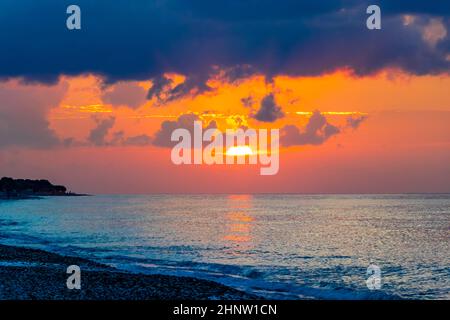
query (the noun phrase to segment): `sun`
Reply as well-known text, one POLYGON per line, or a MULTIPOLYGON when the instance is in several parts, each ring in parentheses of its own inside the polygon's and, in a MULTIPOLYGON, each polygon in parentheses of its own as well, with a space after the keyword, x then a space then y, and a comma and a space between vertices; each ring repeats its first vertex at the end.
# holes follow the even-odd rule
POLYGON ((252 149, 248 146, 235 146, 231 147, 226 151, 226 155, 231 156, 240 156, 253 155, 253 153, 252 149))

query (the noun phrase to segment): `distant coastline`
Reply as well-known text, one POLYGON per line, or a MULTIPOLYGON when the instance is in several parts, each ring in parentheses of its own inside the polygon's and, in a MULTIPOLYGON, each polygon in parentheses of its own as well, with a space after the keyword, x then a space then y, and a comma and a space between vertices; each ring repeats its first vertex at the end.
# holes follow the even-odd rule
POLYGON ((4 177, 0 179, 0 199, 6 200, 13 199, 37 199, 43 196, 88 196, 88 194, 80 194, 69 191, 68 192, 66 187, 62 185, 53 185, 50 181, 43 179, 38 180, 24 179, 15 179, 8 177, 4 177))

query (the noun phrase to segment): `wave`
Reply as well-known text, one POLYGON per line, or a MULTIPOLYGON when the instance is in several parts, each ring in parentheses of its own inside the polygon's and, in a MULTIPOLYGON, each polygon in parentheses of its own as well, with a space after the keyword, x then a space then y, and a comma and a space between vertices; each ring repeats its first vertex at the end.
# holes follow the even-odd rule
POLYGON ((340 300, 393 299, 401 299, 400 296, 378 291, 339 287, 330 285, 326 287, 315 287, 302 284, 296 284, 291 282, 275 281, 268 280, 274 275, 289 275, 291 271, 286 268, 278 268, 271 266, 262 266, 256 267, 252 266, 211 263, 206 263, 190 261, 171 261, 159 259, 151 259, 126 256, 113 255, 101 260, 101 262, 110 264, 117 268, 125 270, 129 272, 149 274, 159 274, 192 277, 218 282, 224 285, 234 288, 269 299, 277 299, 281 300, 292 299, 336 299, 340 300))

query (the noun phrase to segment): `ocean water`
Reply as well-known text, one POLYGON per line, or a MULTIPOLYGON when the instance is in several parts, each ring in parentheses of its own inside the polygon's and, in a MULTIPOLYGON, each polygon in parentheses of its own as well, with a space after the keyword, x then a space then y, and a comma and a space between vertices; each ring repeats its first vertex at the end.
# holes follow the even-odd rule
POLYGON ((64 254, 81 256, 133 272, 158 273, 209 279, 268 298, 281 299, 450 299, 450 194, 417 195, 127 195, 79 197, 50 197, 37 200, 0 201, 0 243, 33 247, 64 254), (380 267, 381 289, 369 290, 366 282, 370 275, 366 272, 370 264, 380 267))

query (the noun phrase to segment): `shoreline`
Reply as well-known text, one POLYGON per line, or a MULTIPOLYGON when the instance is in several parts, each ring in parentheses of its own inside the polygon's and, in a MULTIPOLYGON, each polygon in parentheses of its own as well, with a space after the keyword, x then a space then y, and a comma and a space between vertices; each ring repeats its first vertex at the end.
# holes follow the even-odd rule
POLYGON ((65 194, 54 195, 44 194, 33 194, 27 195, 29 194, 21 194, 10 196, 8 196, 0 195, 0 200, 21 200, 38 199, 42 199, 46 197, 83 197, 94 196, 90 194, 89 194, 67 193, 65 194))
POLYGON ((119 270, 113 267, 82 258, 61 255, 41 250, 0 244, 0 300, 218 300, 228 300, 261 299, 261 298, 227 286, 211 281, 190 277, 159 275, 147 275, 119 270), (81 290, 69 290, 66 285, 67 278, 71 275, 66 273, 69 265, 78 265, 81 270, 81 290))

